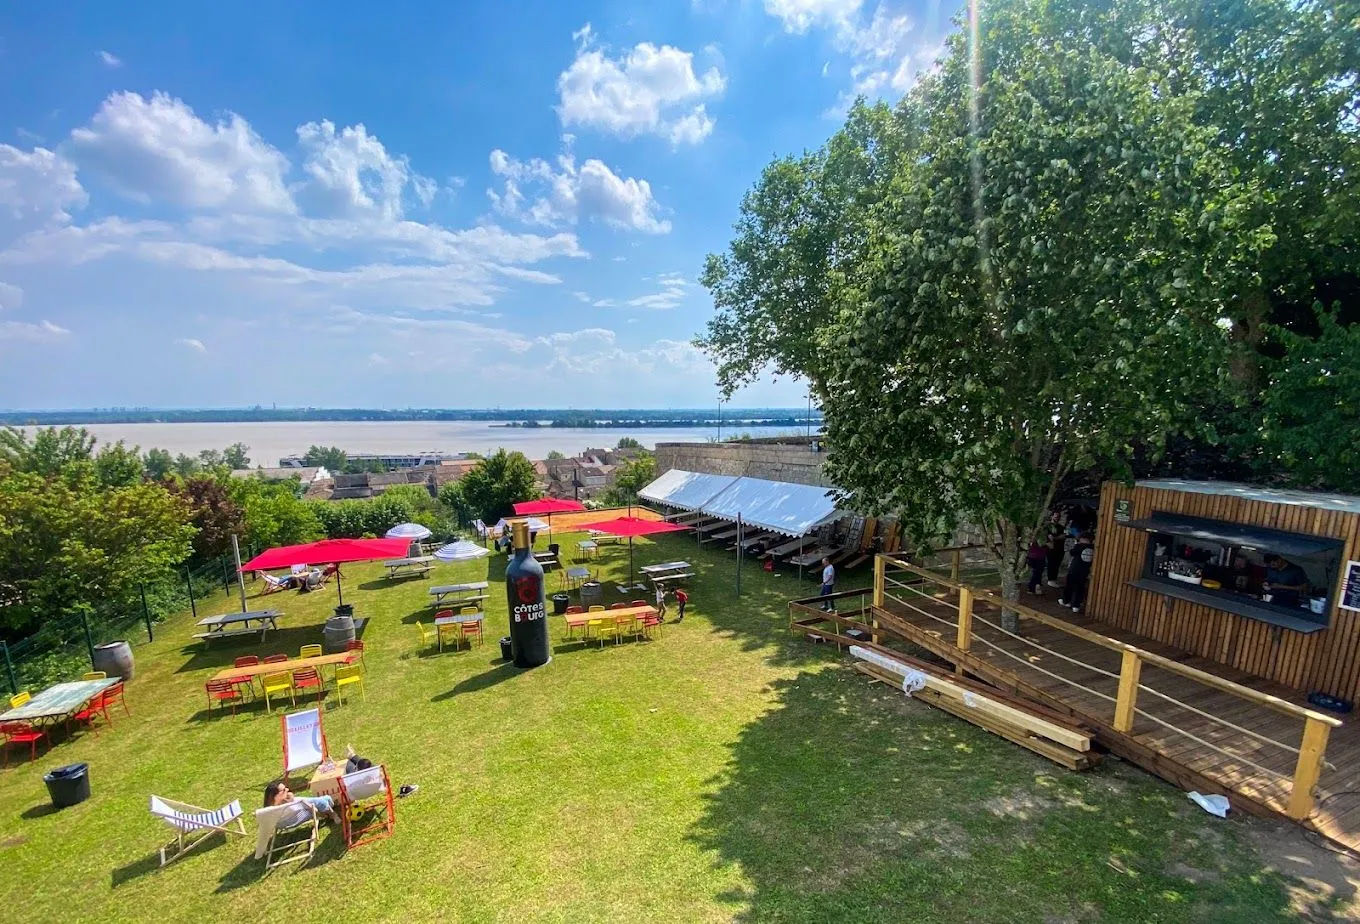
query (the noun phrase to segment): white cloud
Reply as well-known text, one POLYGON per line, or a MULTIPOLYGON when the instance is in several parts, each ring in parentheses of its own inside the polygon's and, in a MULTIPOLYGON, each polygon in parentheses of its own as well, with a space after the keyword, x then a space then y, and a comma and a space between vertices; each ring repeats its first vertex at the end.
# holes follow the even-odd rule
MULTIPOLYGON (((369 367, 378 368, 385 367, 390 365, 390 360, 386 357, 379 353, 375 352, 369 355, 368 360, 369 367)), ((417 355, 413 353, 412 355, 417 355)))
POLYGON ((711 375, 713 370, 710 361, 689 342, 662 339, 638 348, 619 347, 615 332, 607 329, 590 328, 572 332, 557 333, 539 339, 539 343, 549 346, 554 353, 548 369, 572 374, 597 375, 608 373, 629 373, 648 375, 659 373, 704 376, 711 375))
POLYGON ((44 226, 65 224, 71 219, 66 209, 86 205, 87 195, 77 178, 75 165, 61 155, 41 147, 26 152, 7 144, 0 144, 0 237, 8 236, 3 232, 17 233, 44 226))
POLYGON ((100 50, 97 55, 101 62, 106 66, 112 69, 120 68, 124 62, 115 55, 108 51, 104 50, 100 50))
POLYGON ((20 287, 6 283, 0 281, 0 311, 16 309, 22 305, 24 292, 20 287))
POLYGON ((592 302, 593 307, 608 308, 635 308, 647 310, 670 310, 681 304, 687 296, 691 285, 680 273, 663 273, 654 278, 658 286, 657 291, 627 299, 603 298, 592 302))
POLYGON ((657 135, 676 145, 697 143, 711 133, 714 123, 701 100, 720 96, 727 83, 717 66, 696 75, 692 53, 670 46, 641 42, 620 58, 612 58, 595 46, 593 32, 588 24, 572 36, 577 40, 577 54, 571 65, 558 77, 559 104, 557 109, 562 125, 591 127, 627 138, 645 134, 657 135))
MULTIPOLYGON (((935 42, 924 40, 911 16, 891 6, 889 0, 881 0, 867 16, 862 0, 764 0, 764 8, 768 14, 780 20, 786 32, 800 35, 815 28, 829 31, 833 47, 850 58, 849 74, 852 84, 829 114, 843 114, 856 96, 877 97, 903 94, 911 87, 920 73, 931 66, 940 49, 937 36, 935 42)), ((831 70, 829 63, 822 68, 824 78, 831 70)))
POLYGON ((47 320, 35 323, 16 321, 0 321, 0 341, 37 342, 52 342, 60 340, 70 335, 71 331, 47 320))
POLYGON ((491 189, 487 193, 497 211, 538 224, 550 226, 598 220, 617 228, 657 234, 669 233, 672 224, 656 215, 659 207, 652 195, 650 184, 644 180, 620 177, 601 161, 591 158, 578 167, 570 154, 559 155, 555 166, 539 158, 525 162, 516 160, 497 148, 490 153, 490 165, 493 173, 505 179, 501 192, 491 189), (537 187, 539 191, 532 202, 528 201, 524 189, 537 187))
POLYGON ((174 342, 200 354, 207 354, 207 349, 201 340, 193 338, 179 338, 174 342))
POLYGON ((298 200, 310 211, 325 217, 353 218, 374 214, 386 219, 399 219, 403 213, 402 195, 409 181, 414 196, 427 207, 432 200, 438 185, 432 179, 411 173, 407 158, 391 156, 382 143, 361 124, 337 130, 332 122, 324 120, 304 124, 297 129, 299 145, 306 158, 301 168, 307 178, 297 191, 298 200))
POLYGON ((214 125, 200 119, 186 103, 158 91, 148 100, 136 93, 124 92, 108 96, 88 127, 73 130, 68 152, 80 167, 100 175, 116 192, 140 202, 158 201, 183 208, 288 213, 296 210, 283 178, 289 166, 285 156, 258 136, 246 121, 232 112, 214 125))
POLYGON ((768 14, 781 20, 786 31, 797 34, 805 33, 814 26, 839 26, 852 20, 859 11, 862 0, 764 0, 764 8, 768 14))

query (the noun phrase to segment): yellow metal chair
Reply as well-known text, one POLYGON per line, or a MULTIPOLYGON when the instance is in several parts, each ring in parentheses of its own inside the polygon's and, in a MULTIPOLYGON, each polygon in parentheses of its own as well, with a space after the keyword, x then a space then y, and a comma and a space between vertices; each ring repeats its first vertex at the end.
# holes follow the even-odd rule
POLYGON ((9 701, 11 709, 17 708, 26 704, 31 700, 31 693, 27 691, 23 691, 11 697, 9 701))
POLYGON ((616 636, 620 641, 625 634, 630 634, 636 639, 640 633, 638 622, 632 614, 627 615, 616 615, 614 618, 616 636))
POLYGON ((593 632, 594 637, 600 642, 601 648, 607 638, 614 637, 617 641, 618 633, 618 627, 616 621, 611 617, 602 617, 590 620, 587 626, 587 637, 589 638, 593 632))
POLYGON ((588 612, 594 613, 595 612, 606 612, 606 607, 602 605, 592 605, 588 608, 588 612))
POLYGON ((262 678, 262 683, 268 711, 272 712, 272 703, 270 699, 271 694, 279 694, 287 692, 292 703, 296 706, 295 693, 291 673, 285 671, 266 675, 262 678))
POLYGON ((459 648, 462 638, 462 624, 455 622, 436 626, 438 646, 441 651, 444 643, 447 641, 451 641, 455 649, 459 648))
POLYGON ((342 703, 344 702, 343 694, 345 686, 358 684, 362 698, 366 701, 366 692, 364 686, 362 668, 358 665, 337 667, 335 674, 335 686, 337 695, 342 703))
POLYGON ((433 646, 437 641, 437 634, 431 629, 427 627, 424 623, 417 621, 415 625, 419 632, 421 637, 421 648, 433 646))
POLYGON ((323 647, 319 644, 310 644, 301 646, 299 657, 303 659, 315 657, 319 657, 323 655, 323 647))
POLYGON ((90 681, 107 679, 107 673, 103 671, 90 671, 84 673, 82 677, 82 681, 90 681))

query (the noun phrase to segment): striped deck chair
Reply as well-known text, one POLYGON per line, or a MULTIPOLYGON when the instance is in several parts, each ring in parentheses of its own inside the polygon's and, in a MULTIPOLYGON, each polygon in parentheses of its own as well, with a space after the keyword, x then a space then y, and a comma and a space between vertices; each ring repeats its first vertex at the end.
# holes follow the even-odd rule
POLYGON ((255 858, 264 860, 266 871, 293 862, 306 862, 313 854, 318 840, 319 824, 316 809, 308 803, 297 800, 283 804, 265 807, 255 811, 257 838, 255 858))
POLYGON ((160 848, 160 865, 164 866, 187 853, 214 833, 220 831, 227 835, 246 836, 240 801, 236 800, 214 811, 152 795, 150 799, 150 813, 161 818, 176 831, 176 839, 160 848))

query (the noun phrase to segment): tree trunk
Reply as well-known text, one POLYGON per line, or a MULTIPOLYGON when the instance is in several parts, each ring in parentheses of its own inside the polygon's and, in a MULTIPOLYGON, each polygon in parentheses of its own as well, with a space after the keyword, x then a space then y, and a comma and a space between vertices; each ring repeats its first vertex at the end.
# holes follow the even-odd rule
MULTIPOLYGON (((1015 559, 1018 532, 1015 524, 1009 521, 1002 521, 1000 529, 1002 553, 1000 557, 999 570, 1002 599, 1008 602, 1017 602, 1019 598, 1015 559)), ((1019 634, 1019 613, 1008 607, 1003 607, 1000 620, 1001 627, 1008 632, 1019 634)))

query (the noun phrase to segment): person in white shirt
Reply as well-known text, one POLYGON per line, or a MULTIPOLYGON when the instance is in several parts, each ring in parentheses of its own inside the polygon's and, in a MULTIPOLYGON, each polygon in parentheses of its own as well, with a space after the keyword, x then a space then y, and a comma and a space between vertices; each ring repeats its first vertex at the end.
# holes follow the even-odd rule
POLYGON ((664 620, 666 613, 666 608, 665 589, 663 584, 657 583, 655 586, 655 592, 656 608, 660 619, 664 620))
MULTIPOLYGON (((833 593, 836 575, 834 567, 828 556, 821 560, 823 567, 820 595, 826 597, 833 593)), ((822 605, 822 611, 835 612, 834 601, 827 599, 822 605)))

